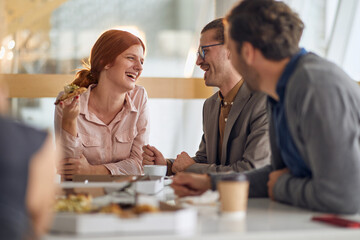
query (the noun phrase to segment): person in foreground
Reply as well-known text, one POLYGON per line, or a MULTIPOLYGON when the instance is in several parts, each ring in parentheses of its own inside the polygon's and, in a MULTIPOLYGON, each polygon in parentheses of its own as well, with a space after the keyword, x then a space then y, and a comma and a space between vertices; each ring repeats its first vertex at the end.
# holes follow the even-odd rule
POLYGON ((55 126, 56 134, 62 141, 64 156, 59 173, 67 179, 72 179, 74 174, 90 174, 139 175, 143 172, 142 167, 141 147, 147 143, 149 135, 149 116, 147 104, 147 94, 144 88, 135 84, 143 69, 145 47, 142 41, 131 33, 119 30, 108 30, 99 37, 92 49, 90 59, 90 66, 78 72, 76 78, 72 83, 89 89, 81 95, 65 101, 61 101, 56 107, 55 116, 55 126))
POLYGON ((202 29, 197 61, 196 63, 201 69, 205 71, 204 78, 206 86, 218 87, 219 91, 205 101, 203 108, 203 134, 197 154, 192 159, 185 151, 178 155, 175 161, 164 158, 162 154, 155 147, 147 145, 143 147, 143 165, 168 165, 168 174, 186 171, 199 173, 232 171, 239 172, 261 167, 270 163, 270 146, 268 137, 268 119, 266 109, 266 95, 259 93, 254 93, 250 91, 247 85, 236 71, 231 64, 229 56, 229 52, 224 45, 224 30, 223 19, 216 19, 209 23, 202 29))
POLYGON ((1 239, 23 240, 24 239, 36 239, 45 233, 51 221, 52 211, 52 206, 55 194, 55 164, 60 158, 59 154, 56 152, 52 143, 52 137, 46 133, 31 128, 15 122, 7 117, 3 116, 6 107, 5 98, 1 96, 4 91, 2 91, 3 86, 0 86, 0 104, 1 108, 0 121, 0 191, 0 233, 1 239))
MULTIPOLYGON (((226 42, 231 54, 232 63, 252 89, 264 92, 268 95, 271 113, 270 135, 272 150, 272 164, 266 167, 245 173, 250 182, 249 197, 269 197, 273 200, 312 210, 344 214, 351 214, 360 212, 360 131, 358 131, 360 122, 360 88, 343 70, 334 64, 304 49, 299 49, 298 45, 304 26, 298 16, 284 3, 271 0, 245 0, 235 7, 226 18, 226 42)), ((203 175, 181 175, 175 176, 173 186, 179 196, 200 194, 210 187, 210 177, 203 175)), ((214 186, 222 176, 212 177, 214 186)))

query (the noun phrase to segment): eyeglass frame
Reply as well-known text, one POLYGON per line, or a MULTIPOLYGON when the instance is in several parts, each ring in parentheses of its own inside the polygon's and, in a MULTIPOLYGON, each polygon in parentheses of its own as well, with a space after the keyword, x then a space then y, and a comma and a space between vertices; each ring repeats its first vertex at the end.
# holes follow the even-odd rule
POLYGON ((198 48, 197 55, 201 57, 202 60, 205 60, 205 55, 204 48, 206 48, 214 46, 222 45, 225 43, 216 43, 218 44, 214 44, 201 46, 198 48), (200 51, 201 49, 201 53, 200 51))

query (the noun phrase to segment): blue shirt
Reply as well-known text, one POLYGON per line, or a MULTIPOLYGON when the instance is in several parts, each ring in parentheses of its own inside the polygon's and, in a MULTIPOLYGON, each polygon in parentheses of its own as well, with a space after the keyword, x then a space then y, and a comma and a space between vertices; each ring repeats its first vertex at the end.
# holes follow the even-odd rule
POLYGON ((279 97, 279 102, 269 97, 269 101, 271 105, 272 109, 272 114, 274 125, 276 137, 276 144, 280 152, 280 154, 285 164, 289 169, 292 174, 297 177, 311 177, 312 173, 308 166, 306 165, 295 144, 290 131, 288 127, 286 115, 285 102, 285 98, 286 88, 288 81, 295 69, 300 58, 308 52, 302 48, 299 52, 292 57, 287 65, 278 82, 276 87, 276 91, 279 97))

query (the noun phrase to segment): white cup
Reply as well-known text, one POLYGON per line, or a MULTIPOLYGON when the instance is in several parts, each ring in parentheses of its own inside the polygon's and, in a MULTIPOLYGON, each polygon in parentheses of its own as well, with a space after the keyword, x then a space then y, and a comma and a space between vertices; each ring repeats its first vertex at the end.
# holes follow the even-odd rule
POLYGON ((144 167, 143 165, 145 175, 152 176, 166 176, 167 170, 167 166, 165 165, 145 165, 144 167))

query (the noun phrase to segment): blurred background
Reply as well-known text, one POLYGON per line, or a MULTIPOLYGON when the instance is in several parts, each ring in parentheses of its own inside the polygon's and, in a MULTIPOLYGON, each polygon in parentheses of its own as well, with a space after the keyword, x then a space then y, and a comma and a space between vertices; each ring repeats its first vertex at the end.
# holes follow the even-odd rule
MULTIPOLYGON (((202 27, 215 18, 224 16, 237 1, 230 0, 32 0, 0 0, 0 22, 5 24, 0 24, 0 74, 75 74, 77 69, 81 67, 81 62, 88 57, 92 46, 101 33, 109 29, 116 28, 130 31, 143 39, 146 45, 146 57, 142 77, 163 78, 203 78, 203 73, 195 64, 199 38, 202 27)), ((360 81, 360 0, 286 0, 288 4, 299 13, 306 26, 300 45, 338 64, 355 80, 360 81)), ((165 157, 174 157, 182 151, 186 151, 191 155, 196 153, 202 133, 202 105, 205 99, 150 98, 151 124, 150 144, 156 146, 163 152, 165 157)), ((54 98, 42 98, 34 99, 12 98, 10 102, 10 114, 15 118, 38 128, 53 130, 54 98)))

